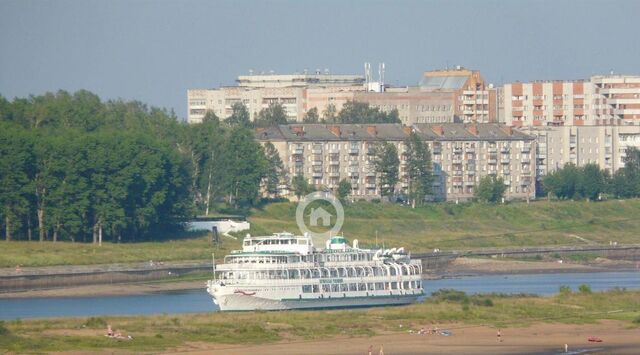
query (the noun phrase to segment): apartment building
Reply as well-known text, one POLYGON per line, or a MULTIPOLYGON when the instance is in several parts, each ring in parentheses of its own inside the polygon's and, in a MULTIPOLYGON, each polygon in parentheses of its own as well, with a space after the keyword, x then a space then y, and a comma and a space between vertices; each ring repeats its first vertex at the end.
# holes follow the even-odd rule
MULTIPOLYGON (((327 102, 333 97, 332 93, 349 92, 353 90, 364 90, 364 77, 356 75, 339 75, 317 72, 313 74, 295 74, 287 75, 263 74, 239 76, 237 80, 239 86, 227 86, 216 89, 191 89, 187 90, 188 110, 188 123, 200 123, 208 110, 223 118, 228 118, 232 112, 232 106, 236 103, 243 103, 248 109, 251 120, 255 120, 260 111, 275 102, 282 104, 289 120, 301 121, 308 109, 312 107, 308 104, 317 100, 309 100, 309 95, 317 92, 327 96, 327 102), (307 90, 316 88, 310 94, 307 90)), ((347 96, 344 100, 352 99, 352 96, 347 96)))
MULTIPOLYGON (((380 124, 358 125, 292 124, 256 130, 256 139, 262 143, 271 142, 279 152, 289 179, 297 175, 304 175, 310 184, 334 190, 343 178, 351 182, 353 198, 371 199, 380 197, 378 177, 372 165, 373 148, 381 142, 389 142, 396 145, 401 163, 399 169, 400 180, 395 189, 400 194, 407 194, 408 182, 405 168, 404 141, 413 130, 424 139, 432 152, 434 173, 433 194, 431 198, 438 200, 460 201, 472 198, 480 178, 490 174, 502 177, 508 187, 506 195, 507 199, 526 199, 535 197, 535 158, 536 144, 533 137, 506 126, 495 124, 468 124, 458 123, 430 124, 422 123, 411 127, 399 124, 380 124)), ((282 187, 283 194, 288 195, 287 185, 282 187)))
POLYGON ((536 163, 537 168, 536 175, 539 179, 550 172, 563 167, 566 163, 572 163, 578 166, 583 166, 590 163, 595 163, 612 174, 624 165, 625 152, 628 147, 635 147, 640 149, 640 126, 622 125, 595 125, 591 126, 531 126, 519 128, 524 132, 535 137, 537 142, 536 163))
POLYGON ((306 74, 284 75, 258 75, 238 76, 238 86, 231 86, 214 89, 191 89, 187 91, 188 103, 188 123, 200 123, 207 111, 211 111, 219 117, 225 118, 232 114, 232 106, 236 103, 243 103, 248 108, 251 120, 255 119, 260 111, 271 103, 276 102, 282 104, 290 121, 301 121, 308 110, 315 107, 321 115, 331 104, 339 112, 347 101, 356 101, 365 102, 386 112, 396 109, 403 124, 410 125, 416 123, 497 122, 497 108, 496 89, 486 84, 479 72, 458 67, 454 69, 431 71, 425 72, 419 86, 405 87, 386 87, 380 84, 377 89, 372 91, 367 89, 380 83, 365 82, 365 77, 354 75, 306 74))
POLYGON ((505 123, 516 127, 531 126, 576 126, 599 125, 640 125, 640 76, 609 75, 607 76, 594 76, 587 80, 563 81, 537 81, 530 83, 513 83, 505 84, 502 90, 500 106, 504 113, 499 115, 505 123))

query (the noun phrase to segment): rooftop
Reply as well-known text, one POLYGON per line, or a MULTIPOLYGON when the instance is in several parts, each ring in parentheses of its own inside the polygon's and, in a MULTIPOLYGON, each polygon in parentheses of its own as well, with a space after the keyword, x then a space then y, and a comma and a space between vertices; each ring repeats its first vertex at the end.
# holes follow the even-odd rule
POLYGON ((255 135, 256 139, 260 141, 298 141, 302 142, 325 141, 400 141, 405 140, 413 130, 426 140, 431 141, 488 140, 531 140, 535 138, 503 124, 489 123, 478 124, 466 123, 419 123, 411 127, 400 124, 293 124, 257 129, 255 135))

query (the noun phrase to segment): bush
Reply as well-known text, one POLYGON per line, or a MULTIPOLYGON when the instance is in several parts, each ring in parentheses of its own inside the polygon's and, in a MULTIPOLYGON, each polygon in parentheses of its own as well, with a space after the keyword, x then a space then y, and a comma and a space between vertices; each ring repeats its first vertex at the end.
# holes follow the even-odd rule
POLYGON ((441 289, 432 293, 432 298, 437 302, 443 301, 456 302, 465 303, 469 303, 469 298, 465 292, 451 289, 441 289))
POLYGON ((561 285, 559 289, 560 294, 564 295, 571 294, 572 292, 571 288, 569 286, 565 285, 561 285))
POLYGON ((4 321, 0 321, 0 336, 6 336, 10 335, 10 331, 5 325, 4 321))
POLYGON ((639 316, 632 321, 634 324, 639 324, 640 326, 640 316, 639 316))
POLYGON ((590 286, 586 284, 583 284, 579 286, 579 289, 578 289, 581 294, 588 294, 592 293, 591 287, 590 286))
POLYGON ((107 325, 106 321, 103 318, 99 317, 90 317, 86 322, 84 325, 89 328, 105 328, 107 325))

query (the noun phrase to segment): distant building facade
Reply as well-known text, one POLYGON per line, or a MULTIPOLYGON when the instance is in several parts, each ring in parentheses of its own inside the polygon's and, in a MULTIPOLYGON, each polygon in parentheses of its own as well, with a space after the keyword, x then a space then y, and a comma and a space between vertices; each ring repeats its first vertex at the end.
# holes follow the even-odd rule
POLYGON ((332 105, 338 112, 347 101, 365 102, 385 112, 398 110, 400 120, 407 125, 416 123, 497 122, 497 90, 486 84, 479 72, 459 67, 453 69, 430 71, 424 73, 419 86, 405 87, 379 87, 373 91, 368 89, 373 83, 365 82, 365 77, 356 75, 309 74, 280 75, 268 74, 238 76, 238 86, 227 86, 216 89, 191 89, 187 91, 188 103, 188 123, 200 123, 208 110, 222 118, 226 118, 232 114, 232 106, 236 103, 243 103, 248 109, 251 120, 255 120, 259 112, 273 102, 282 104, 290 121, 302 121, 307 111, 315 107, 321 116, 332 105))
POLYGON ((569 163, 581 166, 591 163, 595 163, 612 174, 623 166, 627 147, 634 147, 640 149, 640 126, 630 126, 594 125, 592 126, 531 126, 519 128, 520 130, 535 137, 537 141, 536 162, 537 170, 536 175, 539 180, 545 175, 558 169, 569 163))
POLYGON ((504 114, 500 113, 500 118, 504 123, 518 127, 529 126, 577 126, 600 125, 640 125, 640 76, 612 75, 592 76, 589 80, 563 81, 538 81, 530 83, 513 83, 505 84, 502 90, 501 101, 501 108, 504 114))
POLYGON ((399 174, 400 179, 395 191, 401 195, 407 193, 408 183, 405 167, 404 141, 413 130, 426 142, 432 153, 434 178, 432 198, 436 200, 460 201, 472 198, 480 179, 487 175, 496 175, 503 178, 507 186, 506 199, 526 199, 535 197, 535 161, 536 143, 533 137, 506 126, 495 124, 468 124, 458 123, 430 124, 422 123, 411 127, 398 124, 325 124, 292 124, 256 130, 256 139, 263 143, 270 142, 276 147, 284 164, 289 182, 281 187, 282 194, 290 196, 289 181, 296 175, 303 175, 310 184, 334 190, 343 178, 352 184, 351 197, 355 199, 371 199, 380 197, 379 177, 372 166, 373 148, 380 142, 389 142, 397 146, 400 160, 399 174))

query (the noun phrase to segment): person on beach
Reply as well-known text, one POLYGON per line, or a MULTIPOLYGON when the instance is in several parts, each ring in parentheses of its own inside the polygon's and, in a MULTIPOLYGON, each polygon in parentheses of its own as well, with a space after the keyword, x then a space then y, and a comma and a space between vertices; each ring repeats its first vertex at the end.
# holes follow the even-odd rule
POLYGON ((564 344, 564 352, 567 353, 568 351, 568 344, 564 344))
POLYGON ((373 355, 373 347, 371 344, 368 349, 368 355, 373 355))
POLYGON ((499 328, 497 331, 497 338, 498 342, 502 342, 501 332, 499 328))
POLYGON ((107 327, 107 336, 109 337, 113 337, 113 331, 110 324, 108 324, 107 327))

